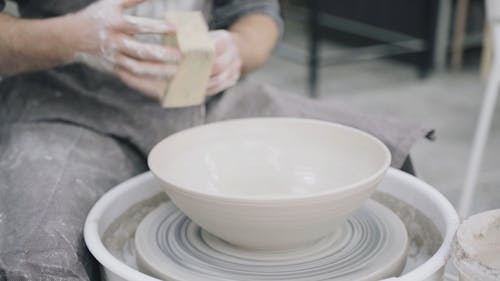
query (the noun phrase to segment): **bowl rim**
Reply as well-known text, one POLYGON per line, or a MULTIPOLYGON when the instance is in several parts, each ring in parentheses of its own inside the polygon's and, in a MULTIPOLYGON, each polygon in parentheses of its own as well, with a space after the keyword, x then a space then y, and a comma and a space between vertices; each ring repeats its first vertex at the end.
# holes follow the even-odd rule
MULTIPOLYGON (((147 159, 148 166, 153 175, 163 183, 168 185, 167 190, 172 189, 183 194, 207 200, 222 200, 227 202, 250 203, 288 202, 293 201, 322 199, 326 196, 334 195, 355 189, 355 187, 361 187, 371 182, 380 181, 390 167, 392 156, 390 151, 384 143, 372 135, 368 133, 352 127, 332 122, 313 119, 284 117, 259 117, 255 118, 246 118, 234 119, 205 124, 193 127, 173 134, 157 143, 150 152, 147 159), (257 121, 271 121, 310 123, 349 131, 366 138, 369 139, 381 149, 385 157, 384 161, 376 171, 369 176, 360 180, 338 188, 322 190, 317 192, 305 194, 285 194, 263 195, 246 195, 230 194, 232 195, 207 191, 201 191, 194 188, 180 186, 174 182, 156 172, 151 162, 154 154, 166 140, 203 127, 219 124, 251 122, 257 121)), ((377 187, 375 183, 373 190, 377 187)))

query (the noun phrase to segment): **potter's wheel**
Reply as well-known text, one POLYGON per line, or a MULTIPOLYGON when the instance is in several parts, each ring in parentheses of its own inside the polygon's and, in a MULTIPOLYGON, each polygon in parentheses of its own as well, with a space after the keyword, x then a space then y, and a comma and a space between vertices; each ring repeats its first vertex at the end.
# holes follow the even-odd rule
POLYGON ((263 251, 243 249, 225 242, 200 228, 188 218, 171 202, 163 203, 144 218, 138 227, 135 236, 135 243, 139 267, 157 277, 168 280, 192 281, 197 280, 305 280, 309 281, 320 280, 354 280, 361 281, 376 280, 399 275, 405 263, 408 245, 408 237, 404 224, 390 209, 371 200, 343 222, 335 233, 312 244, 297 249, 281 251, 263 251))
MULTIPOLYGON (((431 186, 409 175, 390 168, 387 175, 372 198, 379 203, 390 209, 403 221, 409 236, 409 244, 406 260, 403 271, 398 277, 383 280, 390 281, 431 281, 443 280, 444 267, 449 255, 449 249, 459 222, 457 214, 449 202, 431 186)), ((135 234, 139 224, 155 209, 169 200, 151 173, 145 173, 121 184, 110 191, 102 197, 92 209, 87 219, 85 227, 85 242, 89 249, 102 266, 103 280, 112 281, 161 281, 136 266, 137 254, 135 246, 135 234)))

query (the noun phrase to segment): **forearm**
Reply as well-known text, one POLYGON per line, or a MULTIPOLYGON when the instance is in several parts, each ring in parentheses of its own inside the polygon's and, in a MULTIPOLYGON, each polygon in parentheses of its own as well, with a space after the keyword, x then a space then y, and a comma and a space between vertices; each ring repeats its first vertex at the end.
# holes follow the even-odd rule
POLYGON ((242 73, 248 73, 260 67, 268 60, 279 37, 279 32, 278 27, 274 20, 268 16, 259 14, 251 14, 243 17, 234 23, 229 29, 235 36, 235 40, 239 50, 242 61, 242 73))
POLYGON ((9 75, 24 72, 44 69, 71 62, 74 58, 74 51, 76 42, 74 39, 76 30, 72 30, 71 21, 67 18, 71 16, 58 17, 49 19, 21 19, 10 16, 6 14, 0 13, 0 75, 9 75))

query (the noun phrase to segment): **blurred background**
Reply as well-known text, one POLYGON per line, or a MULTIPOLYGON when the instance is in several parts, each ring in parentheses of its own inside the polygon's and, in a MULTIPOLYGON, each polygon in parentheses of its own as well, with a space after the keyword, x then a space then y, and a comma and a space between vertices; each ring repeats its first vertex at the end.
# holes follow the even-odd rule
MULTIPOLYGON (((249 79, 274 86, 289 94, 308 96, 321 102, 342 104, 353 109, 379 116, 423 124, 436 130, 437 139, 433 142, 423 139, 414 146, 411 153, 418 176, 440 190, 457 206, 462 188, 473 137, 481 105, 485 83, 492 57, 483 0, 337 0, 333 1, 303 0, 281 0, 282 12, 285 22, 285 30, 282 40, 268 64, 262 69, 252 74, 249 79)), ((476 212, 500 207, 500 115, 497 108, 492 125, 479 178, 478 187, 472 211, 476 212)), ((16 14, 16 6, 8 2, 7 11, 16 14)))
MULTIPOLYGON (((414 146, 411 153, 418 176, 441 191, 458 207, 483 94, 491 58, 491 51, 485 15, 484 0, 460 0, 349 0, 319 1, 281 0, 282 10, 285 21, 285 34, 273 57, 265 68, 252 75, 252 79, 271 84, 291 94, 310 96, 324 103, 339 103, 363 112, 394 119, 423 124, 436 130, 436 141, 422 139, 414 146)), ((500 111, 497 106, 485 152, 472 212, 500 208, 500 111)))

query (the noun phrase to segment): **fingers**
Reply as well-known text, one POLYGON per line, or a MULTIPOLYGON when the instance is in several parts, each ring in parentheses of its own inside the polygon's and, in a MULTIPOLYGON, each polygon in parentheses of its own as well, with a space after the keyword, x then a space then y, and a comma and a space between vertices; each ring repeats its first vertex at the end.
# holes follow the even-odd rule
POLYGON ((229 50, 225 53, 222 54, 217 57, 212 67, 212 69, 211 76, 215 76, 222 72, 230 65, 235 61, 239 61, 240 59, 236 49, 232 49, 234 50, 229 50))
POLYGON ((124 31, 131 34, 141 33, 162 34, 171 34, 175 33, 175 27, 171 24, 167 23, 166 21, 148 18, 139 17, 127 15, 122 15, 125 22, 124 31))
POLYGON ((223 72, 210 78, 207 89, 207 94, 210 95, 216 94, 232 86, 237 82, 240 77, 241 61, 236 61, 232 64, 223 72))
POLYGON ((217 94, 233 86, 236 84, 240 76, 238 73, 233 73, 228 79, 221 83, 208 88, 207 91, 207 95, 209 95, 209 96, 217 94))
POLYGON ((226 80, 233 76, 234 73, 238 73, 239 75, 239 71, 235 68, 237 67, 232 66, 231 68, 225 69, 227 70, 223 72, 218 74, 218 75, 211 77, 208 83, 208 88, 210 88, 222 83, 226 80))
POLYGON ((214 41, 216 58, 213 66, 211 76, 215 76, 223 72, 229 65, 235 61, 240 59, 239 51, 230 33, 224 30, 218 30, 210 32, 210 35, 214 41))
POLYGON ((175 75, 177 69, 176 65, 162 63, 152 62, 143 61, 132 58, 120 53, 116 57, 116 65, 118 68, 126 70, 130 73, 136 76, 141 77, 152 78, 157 79, 168 80, 175 75))
POLYGON ((142 60, 161 62, 168 63, 176 63, 180 60, 181 56, 180 51, 176 49, 154 44, 145 43, 137 40, 130 36, 125 35, 116 40, 119 41, 118 45, 119 50, 129 56, 142 60))
POLYGON ((222 66, 221 67, 221 71, 218 73, 211 72, 213 73, 210 78, 208 85, 208 87, 212 87, 217 84, 219 84, 226 80, 234 73, 238 74, 238 77, 241 73, 241 71, 242 63, 240 59, 234 59, 230 64, 226 64, 222 66))
POLYGON ((166 89, 167 83, 165 80, 153 79, 147 79, 143 77, 139 77, 130 72, 123 68, 116 68, 115 71, 119 78, 130 87, 139 91, 152 98, 158 99, 162 96, 165 89, 166 89))
POLYGON ((208 83, 207 88, 210 89, 218 88, 219 85, 226 84, 227 81, 237 81, 239 78, 239 73, 234 71, 230 71, 232 72, 225 72, 215 77, 210 79, 208 83))
POLYGON ((240 76, 242 64, 238 49, 230 33, 226 31, 213 31, 210 35, 214 41, 216 57, 207 89, 207 95, 214 95, 236 84, 240 76))
POLYGON ((210 36, 214 42, 215 52, 216 55, 219 55, 225 52, 227 48, 227 46, 232 45, 230 33, 225 30, 218 30, 210 32, 210 36))

